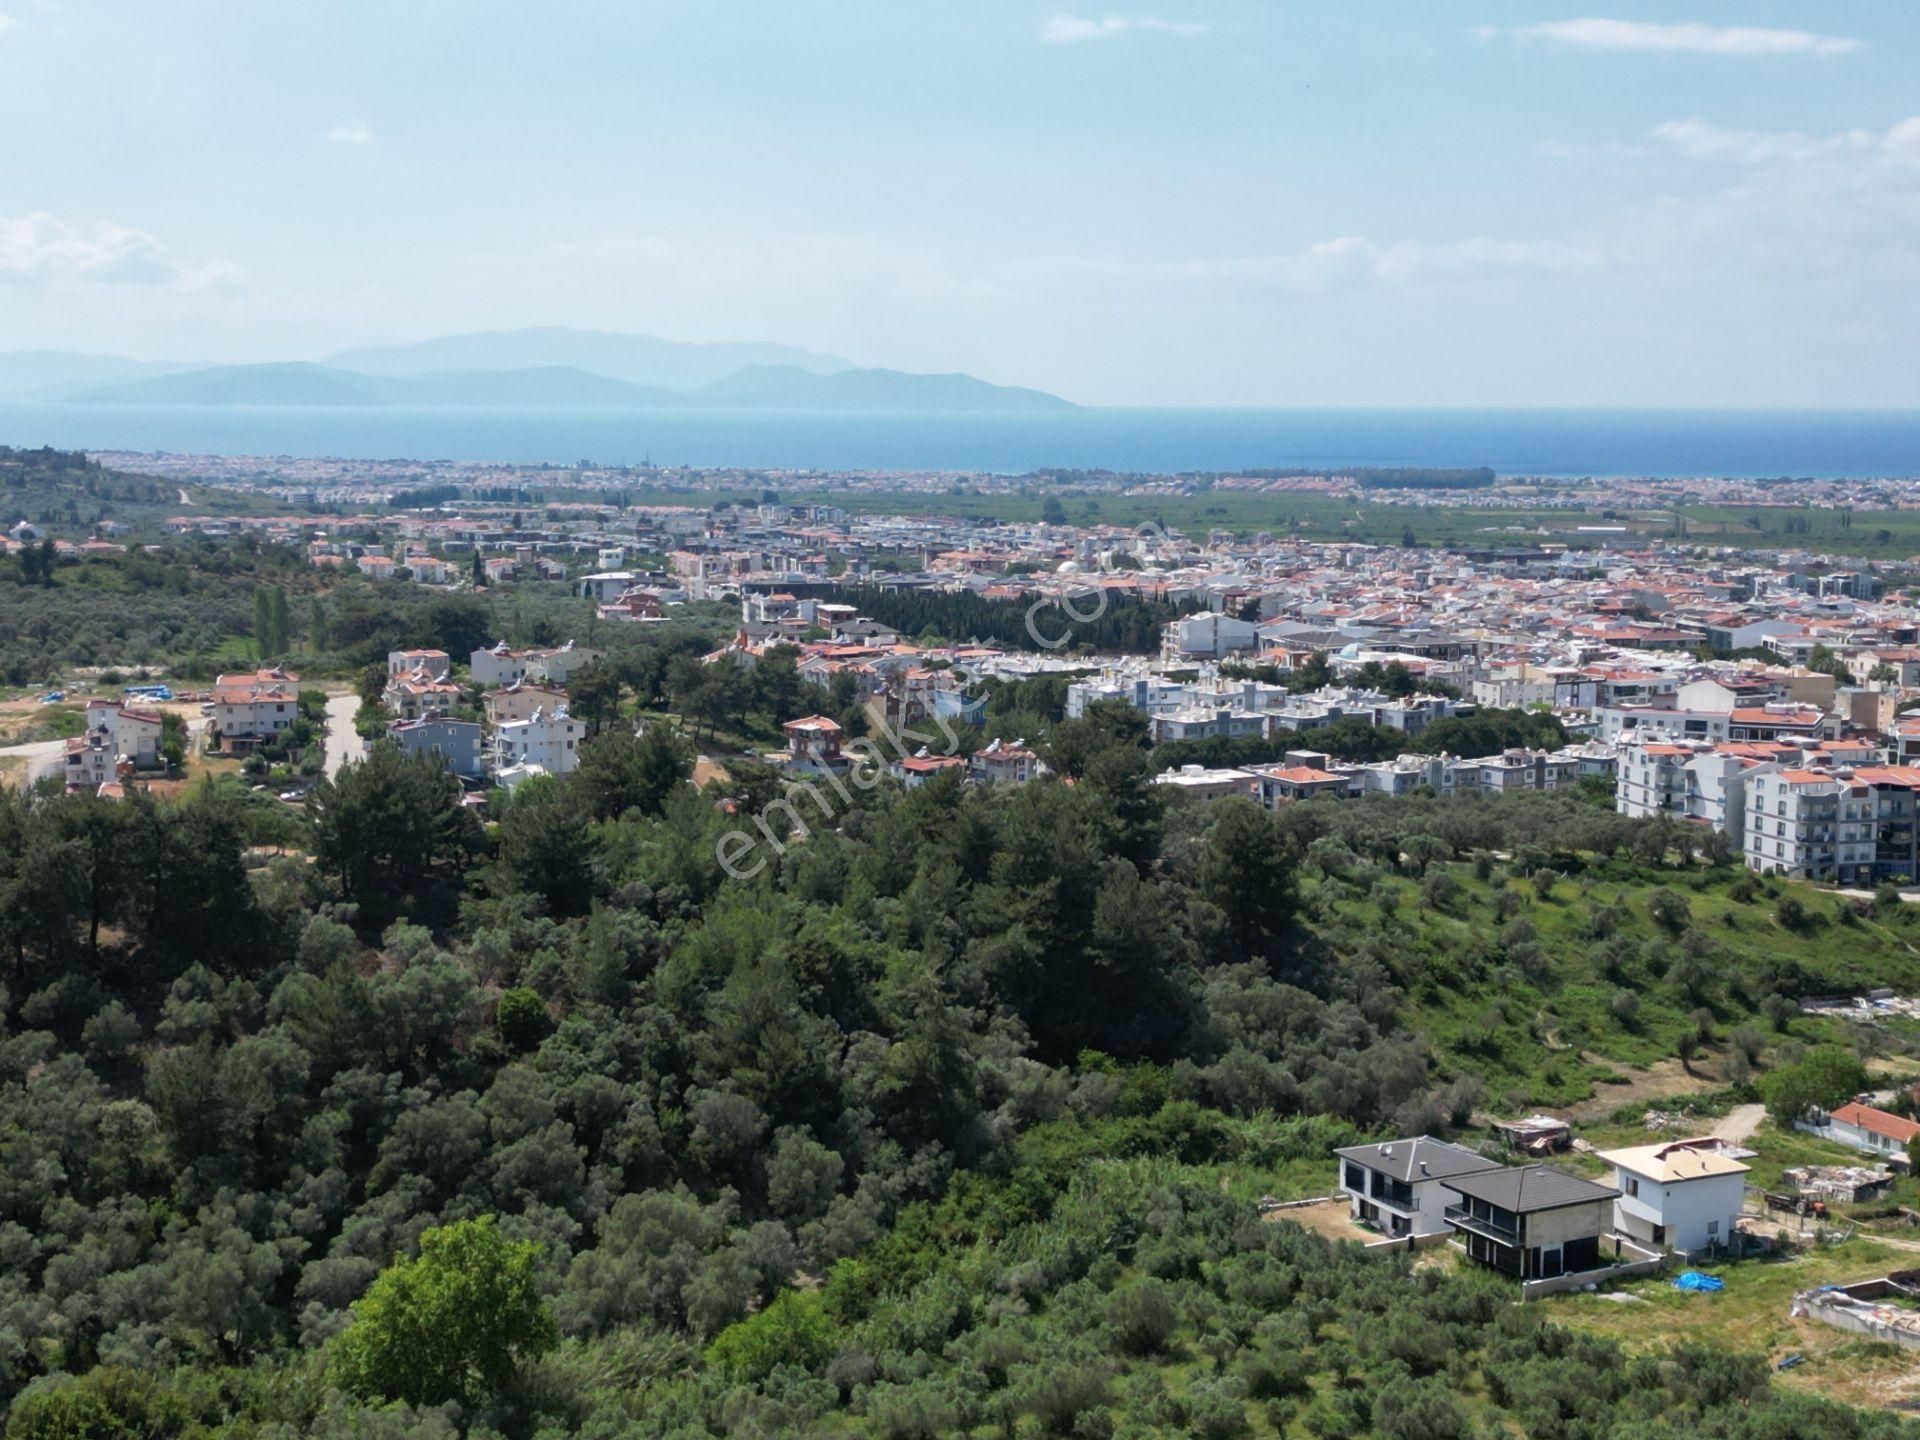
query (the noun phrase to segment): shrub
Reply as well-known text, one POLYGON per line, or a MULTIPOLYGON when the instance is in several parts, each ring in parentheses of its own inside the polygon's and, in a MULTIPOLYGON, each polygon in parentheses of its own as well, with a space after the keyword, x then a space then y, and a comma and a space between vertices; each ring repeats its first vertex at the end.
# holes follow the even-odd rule
POLYGON ((143 1440, 170 1440, 185 1433, 194 1419, 184 1398, 147 1373, 117 1366, 99 1366, 81 1378, 52 1377, 29 1388, 15 1402, 4 1431, 9 1440, 121 1440, 128 1436, 143 1440))
POLYGON ((1160 1280, 1146 1279, 1128 1285, 1111 1293, 1107 1305, 1107 1319, 1116 1344, 1128 1354, 1145 1355, 1161 1352, 1179 1325, 1178 1309, 1173 1288, 1160 1280))
POLYGON ((786 1290, 760 1312, 723 1329, 707 1347, 706 1362, 737 1380, 761 1380, 778 1365, 793 1365, 806 1370, 817 1370, 833 1357, 837 1346, 835 1329, 818 1294, 786 1290))

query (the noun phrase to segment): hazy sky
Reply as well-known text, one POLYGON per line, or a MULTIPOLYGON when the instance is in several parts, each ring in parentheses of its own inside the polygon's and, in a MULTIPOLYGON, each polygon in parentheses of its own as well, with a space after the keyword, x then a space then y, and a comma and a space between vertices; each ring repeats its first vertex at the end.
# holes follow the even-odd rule
POLYGON ((967 371, 1096 403, 1308 405, 1920 405, 1920 3, 1608 5, 1602 10, 1445 1, 1142 0, 1115 8, 954 0, 0 0, 0 349, 51 347, 212 360, 312 357, 338 347, 538 323, 639 330, 679 339, 778 339, 902 369, 967 371))

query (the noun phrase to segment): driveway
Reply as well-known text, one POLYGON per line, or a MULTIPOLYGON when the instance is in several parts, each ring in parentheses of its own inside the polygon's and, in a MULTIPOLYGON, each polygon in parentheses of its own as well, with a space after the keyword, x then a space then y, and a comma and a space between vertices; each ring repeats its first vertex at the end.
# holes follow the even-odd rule
POLYGON ((1733 1143, 1743 1143, 1756 1132, 1766 1115, 1765 1105, 1757 1104, 1738 1105, 1717 1122, 1710 1133, 1715 1136, 1733 1143))
POLYGON ((365 744, 354 728, 354 720, 361 703, 356 694, 330 696, 325 707, 327 726, 325 740, 323 772, 331 780, 348 764, 365 758, 365 744))

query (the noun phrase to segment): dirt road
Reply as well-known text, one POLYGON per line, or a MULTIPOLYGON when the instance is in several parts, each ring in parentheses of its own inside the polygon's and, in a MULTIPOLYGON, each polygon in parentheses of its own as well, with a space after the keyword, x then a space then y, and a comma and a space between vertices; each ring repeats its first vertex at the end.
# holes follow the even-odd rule
POLYGON ((1736 1107, 1718 1121, 1710 1133, 1714 1136, 1735 1143, 1742 1143, 1752 1136, 1765 1118, 1765 1106, 1758 1104, 1749 1104, 1736 1107))

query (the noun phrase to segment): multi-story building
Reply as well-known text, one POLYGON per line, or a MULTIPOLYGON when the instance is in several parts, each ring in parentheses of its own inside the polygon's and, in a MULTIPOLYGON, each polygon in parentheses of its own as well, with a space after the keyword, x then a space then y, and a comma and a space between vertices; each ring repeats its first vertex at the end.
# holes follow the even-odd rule
POLYGON ((1009 743, 996 739, 969 757, 968 768, 969 778, 982 783, 1007 783, 1024 784, 1035 778, 1042 769, 1039 757, 1021 738, 1009 743))
POLYGON ((563 708, 550 711, 538 709, 526 719, 497 725, 493 730, 491 762, 495 772, 534 766, 551 775, 566 775, 578 767, 579 746, 585 735, 584 724, 570 716, 563 708))
POLYGON ((391 651, 387 654, 389 677, 423 672, 431 679, 442 680, 450 677, 451 661, 447 652, 437 649, 410 649, 391 651))
POLYGON ((1871 884, 1874 879, 1876 819, 1873 787, 1855 778, 1852 772, 1826 772, 1808 769, 1764 767, 1746 774, 1744 850, 1748 866, 1758 871, 1847 884, 1871 884))
POLYGON ((450 719, 434 711, 418 719, 393 721, 388 726, 388 738, 410 756, 431 755, 439 757, 453 774, 465 777, 483 774, 482 727, 476 722, 450 719))
POLYGON ((1873 808, 1874 879, 1878 881, 1912 882, 1920 878, 1920 768, 1908 766, 1862 766, 1854 769, 1853 780, 1870 788, 1873 808))
POLYGON ((567 707, 568 695, 563 689, 535 684, 519 683, 488 692, 482 697, 488 722, 495 725, 527 719, 537 710, 551 711, 567 707))
POLYGON ((216 679, 209 707, 212 727, 224 743, 239 742, 244 747, 287 729, 298 715, 297 689, 300 676, 278 667, 250 673, 223 674, 216 679))
POLYGON ((1626 745, 1621 750, 1616 785, 1616 804, 1619 812, 1639 819, 1665 815, 1681 819, 1687 812, 1689 766, 1702 752, 1711 753, 1707 747, 1657 741, 1626 745))
POLYGON ((104 735, 104 745, 117 757, 124 757, 141 769, 152 769, 161 765, 160 744, 164 726, 163 716, 158 712, 141 710, 120 705, 111 700, 96 699, 89 702, 86 711, 84 736, 104 735))

